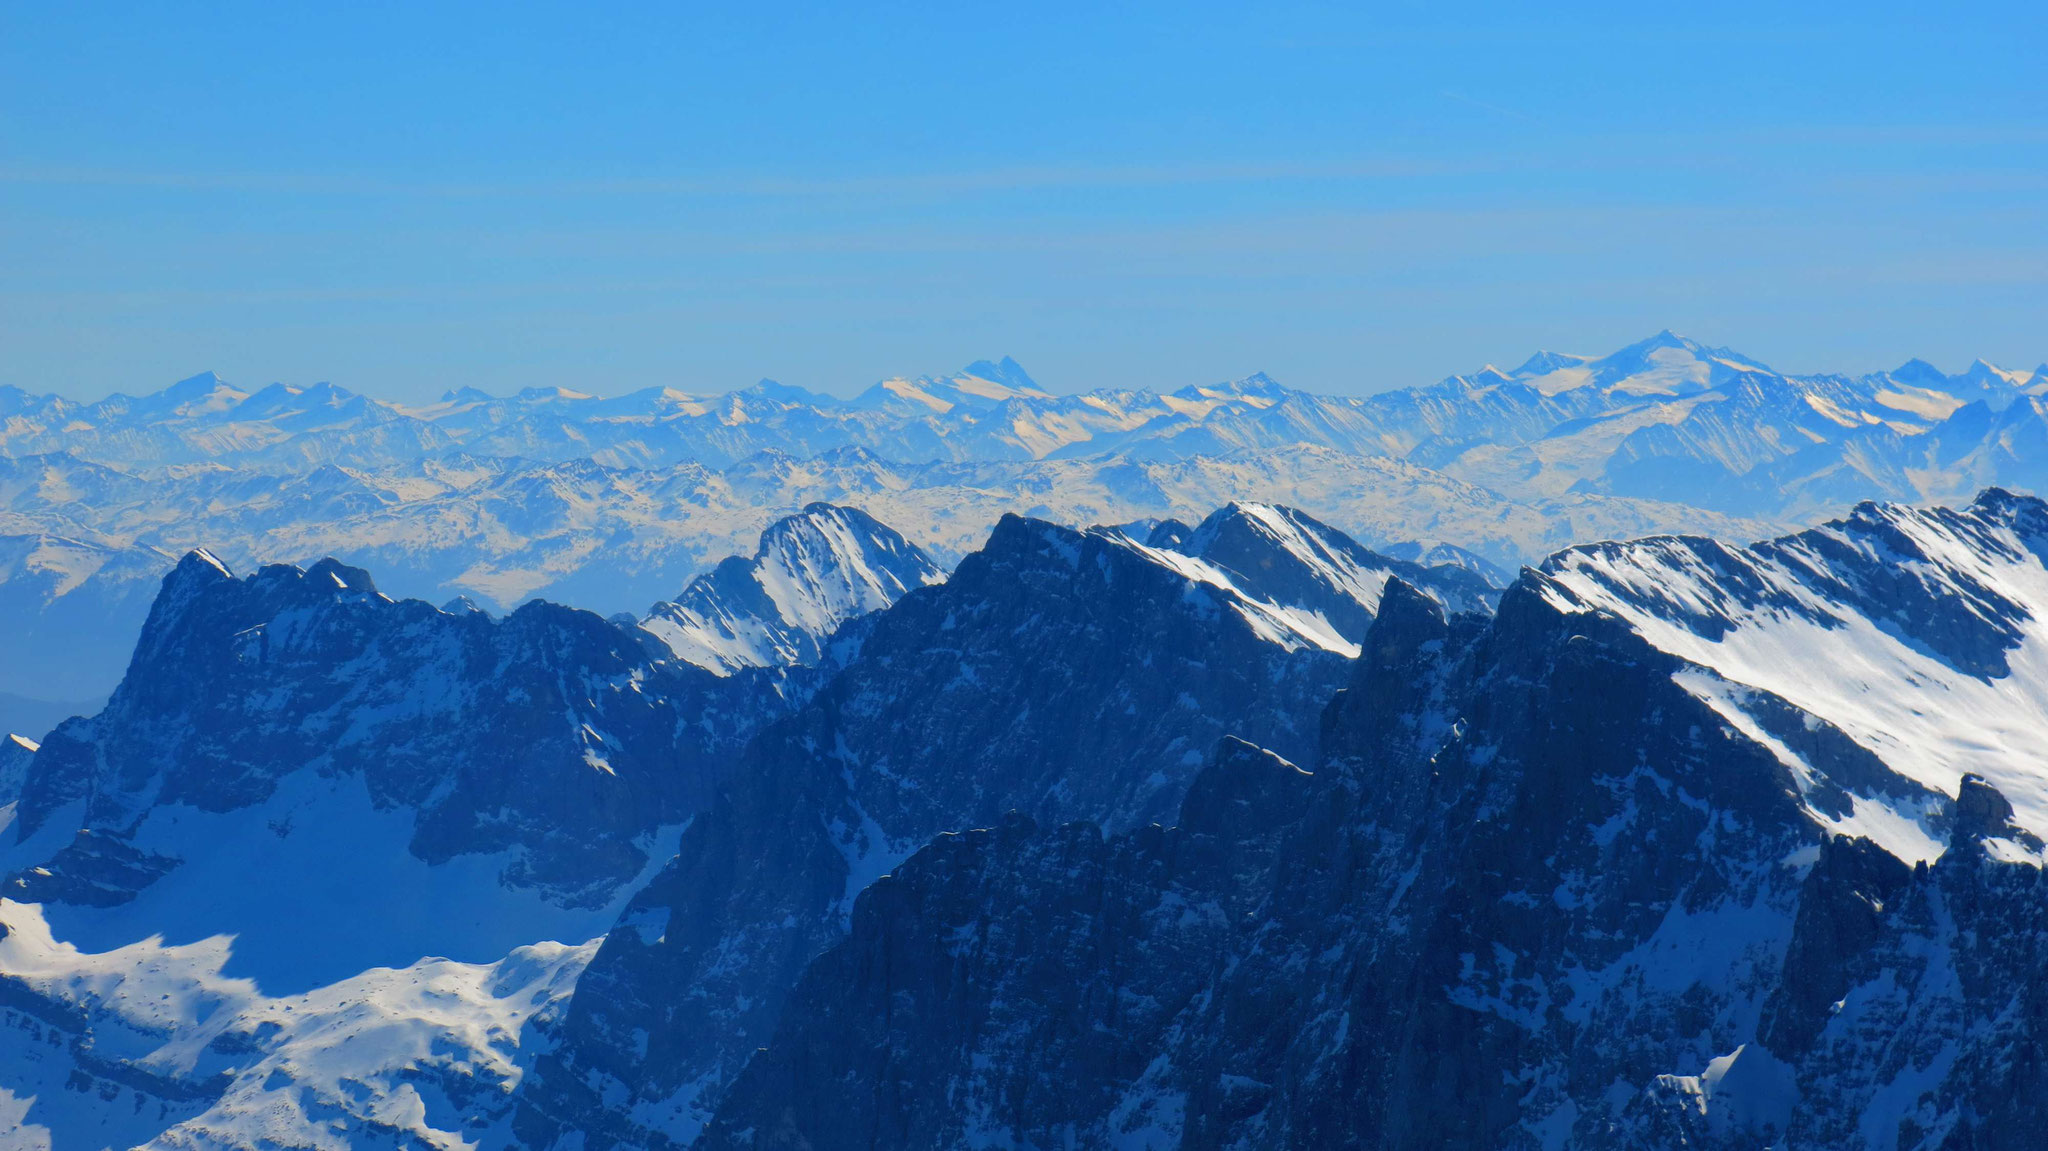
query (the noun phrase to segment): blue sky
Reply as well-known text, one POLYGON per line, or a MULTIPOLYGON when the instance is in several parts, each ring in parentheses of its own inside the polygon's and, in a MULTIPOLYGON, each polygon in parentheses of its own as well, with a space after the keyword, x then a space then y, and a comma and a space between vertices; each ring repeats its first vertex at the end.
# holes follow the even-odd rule
POLYGON ((1014 354, 1048 387, 1173 386, 1266 370, 1294 385, 1344 393, 1412 384, 1545 348, 1600 353, 1666 326, 1794 370, 1868 370, 1920 355, 1955 371, 1976 355, 2017 367, 2048 359, 2048 17, 2040 6, 1579 5, 1562 12, 1480 5, 596 6, 362 6, 320 15, 274 6, 82 6, 4 2, 0 27, 0 382, 82 396, 149 390, 206 367, 245 383, 324 380, 394 398, 558 382, 612 394, 654 384, 721 390, 764 377, 843 394, 887 374, 948 370, 979 357, 1014 354))

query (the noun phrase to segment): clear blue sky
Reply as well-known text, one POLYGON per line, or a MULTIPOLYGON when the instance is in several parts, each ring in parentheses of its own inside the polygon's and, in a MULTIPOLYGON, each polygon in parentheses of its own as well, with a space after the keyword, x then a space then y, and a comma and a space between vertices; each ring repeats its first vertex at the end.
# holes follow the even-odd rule
POLYGON ((2030 367, 2048 352, 2048 5, 1607 5, 1539 15, 1537 5, 656 5, 360 6, 312 16, 291 5, 67 5, 5 1, 0 20, 0 382, 82 396, 151 389, 206 367, 243 382, 322 380, 397 398, 559 381, 609 393, 655 384, 722 390, 764 376, 842 394, 884 375, 946 370, 978 357, 1014 354, 1049 387, 1171 386, 1264 371, 1318 391, 1375 391, 1548 349, 1601 352, 1667 326, 1795 370, 1870 370, 1919 354, 1955 371, 1975 356, 2030 367))

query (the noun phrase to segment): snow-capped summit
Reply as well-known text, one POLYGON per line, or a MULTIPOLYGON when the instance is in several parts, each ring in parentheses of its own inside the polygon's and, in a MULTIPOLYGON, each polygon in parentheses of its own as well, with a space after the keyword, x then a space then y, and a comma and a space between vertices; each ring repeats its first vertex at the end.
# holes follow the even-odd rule
POLYGON ((1260 599, 1307 612, 1353 645, 1361 640, 1378 610, 1380 597, 1390 578, 1403 578, 1455 611, 1488 610, 1496 592, 1483 577, 1462 568, 1438 569, 1386 557, 1358 544, 1347 535, 1298 510, 1273 504, 1233 502, 1208 517, 1172 548, 1222 568, 1241 591, 1260 599))
POLYGON ((1515 378, 1528 378, 1545 375, 1561 370, 1584 367, 1593 357, 1540 350, 1507 374, 1515 378))
POLYGON ((1005 356, 1001 362, 977 361, 958 373, 944 376, 894 377, 876 383, 853 400, 852 407, 923 418, 952 416, 992 408, 1010 401, 1046 402, 1057 398, 1040 388, 1016 361, 1005 356))
POLYGON ((2021 829, 2048 836, 2048 579, 2048 503, 1991 488, 1958 510, 1866 503, 1842 520, 1777 540, 1740 548, 1701 538, 1669 537, 1575 547, 1554 555, 1533 578, 1556 608, 1612 613, 1657 647, 1688 662, 1679 684, 1775 753, 1809 796, 1816 818, 1842 833, 1865 836, 1908 863, 1941 855, 1946 837, 1931 817, 1938 796, 1955 797, 1965 775, 1980 775, 2011 802, 2021 829), (1818 733, 1824 726, 1897 775, 1896 786, 1877 782, 1847 797, 1814 788, 1828 770, 1821 757, 1843 759, 1818 733))
POLYGON ((1770 371, 1763 364, 1724 348, 1712 348, 1666 330, 1605 356, 1593 359, 1545 354, 1534 357, 1514 374, 1548 395, 1588 387, 1623 398, 1674 397, 1691 395, 1725 383, 1732 374, 1770 371))
POLYGON ((137 408, 187 417, 196 416, 224 411, 249 398, 249 394, 233 387, 209 369, 179 381, 150 396, 139 398, 137 408))
POLYGON ((887 607, 915 588, 942 582, 946 574, 924 551, 861 510, 819 502, 778 521, 764 531, 754 557, 731 556, 692 582, 675 601, 656 605, 642 625, 679 658, 723 675, 741 668, 816 663, 827 640, 847 622, 887 607))

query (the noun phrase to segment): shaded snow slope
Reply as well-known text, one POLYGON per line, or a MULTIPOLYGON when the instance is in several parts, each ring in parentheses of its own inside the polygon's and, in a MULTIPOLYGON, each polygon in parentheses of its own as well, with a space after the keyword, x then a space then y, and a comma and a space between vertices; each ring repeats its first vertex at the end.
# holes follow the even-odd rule
MULTIPOLYGON (((120 677, 162 575, 175 563, 175 554, 81 529, 65 515, 46 515, 25 534, 0 534, 0 631, 8 658, 0 660, 0 693, 23 698, 17 708, 22 715, 35 715, 34 702, 48 701, 43 710, 59 719, 71 713, 60 703, 104 697, 120 677)), ((55 724, 55 719, 22 734, 40 736, 55 724)), ((17 518, 0 513, 0 533, 17 518)))

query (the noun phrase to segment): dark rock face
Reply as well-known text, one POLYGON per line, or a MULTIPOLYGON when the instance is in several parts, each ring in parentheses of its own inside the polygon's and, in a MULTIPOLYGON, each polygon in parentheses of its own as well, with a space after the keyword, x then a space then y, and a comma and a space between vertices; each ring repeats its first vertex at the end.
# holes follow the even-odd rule
POLYGON ((1081 533, 1012 517, 941 586, 914 592, 877 618, 857 657, 804 710, 761 733, 721 797, 689 827, 676 860, 631 906, 579 984, 559 1051, 529 1084, 520 1137, 537 1145, 580 1131, 587 1147, 657 1145, 692 1136, 725 1086, 773 1029, 784 999, 808 962, 843 934, 854 895, 935 833, 999 823, 1014 809, 1051 826, 1085 815, 1120 830, 1170 816, 1211 747, 1233 733, 1296 758, 1313 754, 1314 718, 1348 661, 1295 635, 1276 642, 1271 617, 1231 588, 1193 579, 1111 531, 1081 533))
POLYGON ((1106 840, 1090 822, 1041 831, 1027 816, 1013 815, 991 829, 944 835, 861 895, 851 936, 813 964, 792 996, 784 1029, 735 1084, 725 1114, 699 1146, 851 1148, 951 1146, 1005 1133, 1029 1145, 1052 1146, 1098 1122, 1147 1071, 1167 1032, 1216 976, 1215 962, 1242 944, 1261 875, 1270 867, 1275 831, 1298 820, 1312 793, 1310 777, 1284 761, 1243 743, 1228 740, 1189 793, 1180 827, 1155 826, 1106 840), (758 1107, 771 1099, 784 1106, 754 1127, 758 1107), (944 1103, 924 1096, 933 1084, 951 1085, 944 1103), (837 1116, 830 1124, 806 1124, 813 1115, 837 1116))
POLYGON ((1766 1012, 1770 1048, 1795 1067, 1799 1101, 1786 1133, 1789 1146, 1891 1145, 1932 1150, 2037 1147, 2048 1111, 2043 1105, 2048 1051, 2048 912, 2038 842, 2011 841, 1976 822, 1969 809, 2001 809, 2005 800, 1981 784, 1973 784, 1960 802, 1951 850, 1933 865, 1905 872, 1861 842, 1838 839, 1825 848, 1809 884, 1780 985, 1766 1012))
POLYGON ((860 900, 850 934, 807 971, 772 1037, 733 1087, 704 1136, 712 1148, 1001 1145, 1434 1148, 1859 1146, 2021 1148, 2038 1140, 2046 1015, 2039 841, 2014 826, 2003 798, 1973 779, 1958 800, 1939 799, 1865 755, 1816 756, 1845 775, 1814 784, 1673 680, 1688 668, 1611 617, 1563 610, 1529 574, 1488 622, 1451 618, 1416 591, 1391 584, 1349 684, 1327 710, 1315 775, 1262 776, 1230 747, 1188 792, 1179 826, 1101 837, 1089 827, 1042 831, 1022 817, 933 843, 860 900), (1877 788, 1936 806, 1956 841, 1936 865, 1912 869, 1870 843, 1828 835, 1804 797, 1827 788, 1862 797, 1877 788))
POLYGON ((728 682, 693 667, 661 662, 644 634, 583 612, 535 602, 498 621, 478 612, 445 613, 419 601, 394 602, 378 594, 368 574, 330 561, 303 570, 277 564, 241 580, 201 552, 192 554, 167 576, 121 688, 98 717, 68 721, 43 743, 24 782, 12 840, 27 842, 55 818, 87 829, 39 872, 20 873, 13 887, 36 897, 118 904, 176 863, 123 844, 152 809, 176 804, 218 814, 261 804, 294 772, 361 778, 375 807, 416 812, 410 851, 428 864, 471 853, 517 852, 504 878, 566 906, 600 904, 649 862, 640 839, 658 826, 679 824, 709 797, 717 774, 781 696, 761 684, 728 682))

